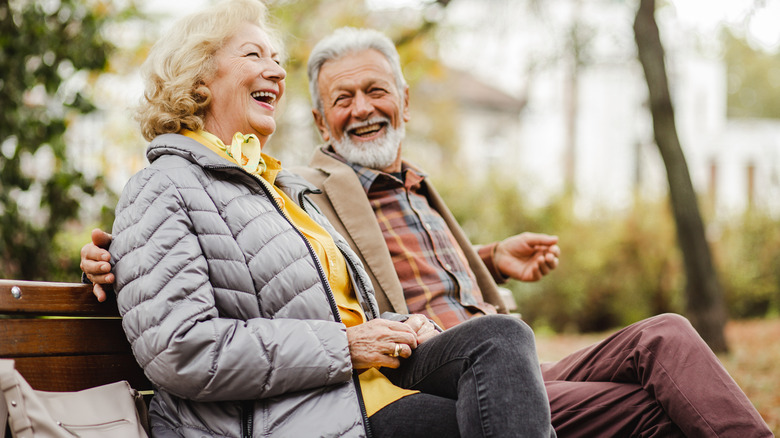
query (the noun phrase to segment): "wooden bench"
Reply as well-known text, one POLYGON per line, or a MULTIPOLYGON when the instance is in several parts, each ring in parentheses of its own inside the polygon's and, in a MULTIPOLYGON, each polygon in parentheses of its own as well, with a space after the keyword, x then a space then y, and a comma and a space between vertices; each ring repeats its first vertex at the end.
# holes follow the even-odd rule
POLYGON ((50 391, 74 391, 126 379, 132 387, 148 395, 153 388, 134 358, 122 328, 114 296, 100 304, 93 295, 91 286, 78 283, 64 283, 0 280, 0 358, 14 358, 17 369, 35 389, 50 391))

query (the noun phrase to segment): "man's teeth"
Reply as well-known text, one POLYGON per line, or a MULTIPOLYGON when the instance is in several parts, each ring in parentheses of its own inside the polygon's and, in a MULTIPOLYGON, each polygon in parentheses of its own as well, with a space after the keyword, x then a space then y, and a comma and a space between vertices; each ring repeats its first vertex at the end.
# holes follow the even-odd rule
POLYGON ((380 123, 377 123, 373 124, 362 127, 357 128, 352 131, 356 135, 364 135, 364 134, 380 130, 382 125, 380 123))
POLYGON ((266 91, 258 91, 251 93, 251 97, 256 100, 258 100, 271 104, 275 101, 276 97, 274 93, 266 91))

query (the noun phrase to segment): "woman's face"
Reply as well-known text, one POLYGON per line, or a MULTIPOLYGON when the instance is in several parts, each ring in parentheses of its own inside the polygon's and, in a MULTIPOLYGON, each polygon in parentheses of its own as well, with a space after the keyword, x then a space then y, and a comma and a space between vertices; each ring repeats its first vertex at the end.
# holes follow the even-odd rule
POLYGON ((204 84, 211 91, 212 99, 204 117, 205 129, 229 144, 236 132, 247 134, 256 134, 263 145, 275 129, 274 110, 284 91, 286 71, 279 65, 279 55, 272 46, 268 35, 258 26, 247 22, 242 24, 237 30, 213 56, 217 67, 216 74, 204 84))

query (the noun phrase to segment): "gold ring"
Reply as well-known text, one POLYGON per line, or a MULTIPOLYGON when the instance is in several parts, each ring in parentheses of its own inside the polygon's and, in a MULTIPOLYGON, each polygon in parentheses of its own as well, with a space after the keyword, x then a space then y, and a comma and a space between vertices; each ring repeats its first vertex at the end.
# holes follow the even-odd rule
POLYGON ((395 346, 394 350, 392 354, 390 354, 390 356, 395 358, 400 356, 401 346, 401 345, 396 343, 395 346))

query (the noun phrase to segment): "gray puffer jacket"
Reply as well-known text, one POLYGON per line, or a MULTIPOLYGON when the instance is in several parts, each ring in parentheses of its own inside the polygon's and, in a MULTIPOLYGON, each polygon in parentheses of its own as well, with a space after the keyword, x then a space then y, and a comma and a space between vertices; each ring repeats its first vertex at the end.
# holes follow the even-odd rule
MULTIPOLYGON (((151 408, 153 436, 213 437, 361 437, 369 434, 357 377, 353 375, 345 328, 338 315, 335 302, 317 257, 302 234, 292 225, 257 178, 232 165, 192 139, 173 133, 156 137, 146 153, 151 165, 131 178, 123 192, 116 210, 111 251, 122 323, 137 360, 157 389, 151 408)), ((369 281, 356 255, 305 195, 314 188, 301 178, 282 170, 276 184, 331 233, 346 258, 354 288, 369 320, 379 316, 369 281)))

